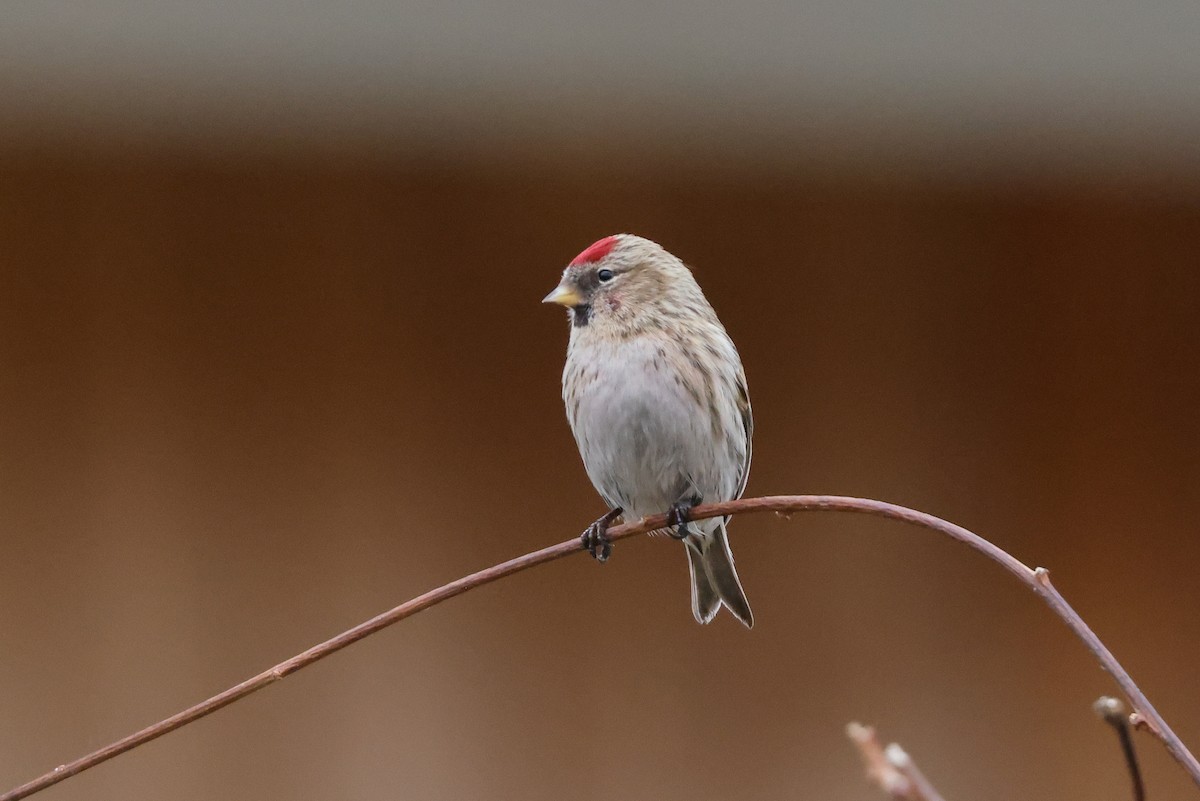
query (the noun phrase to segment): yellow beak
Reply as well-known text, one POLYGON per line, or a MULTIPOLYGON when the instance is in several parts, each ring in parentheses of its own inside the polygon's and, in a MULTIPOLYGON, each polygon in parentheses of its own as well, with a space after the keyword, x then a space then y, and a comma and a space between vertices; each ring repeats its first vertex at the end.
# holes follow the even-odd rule
POLYGON ((566 307, 571 307, 579 305, 583 302, 583 298, 577 288, 564 283, 560 284, 543 299, 542 303, 554 303, 566 307))

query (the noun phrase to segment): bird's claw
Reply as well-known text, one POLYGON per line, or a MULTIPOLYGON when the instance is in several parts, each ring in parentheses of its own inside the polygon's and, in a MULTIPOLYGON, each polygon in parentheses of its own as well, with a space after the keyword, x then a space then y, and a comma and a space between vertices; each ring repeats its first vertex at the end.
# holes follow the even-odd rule
POLYGON ((672 539, 683 540, 689 535, 688 525, 691 521, 690 514, 691 509, 700 503, 701 499, 692 499, 688 501, 681 501, 672 505, 667 513, 668 534, 672 539))
POLYGON ((583 548, 589 552, 597 561, 602 563, 607 561, 611 555, 612 549, 612 543, 604 529, 597 523, 591 523, 580 537, 583 548))
POLYGON ((587 550, 598 562, 603 563, 610 558, 612 551, 612 541, 607 534, 607 530, 611 524, 622 512, 622 508, 615 508, 588 526, 582 534, 580 538, 583 549, 587 550))

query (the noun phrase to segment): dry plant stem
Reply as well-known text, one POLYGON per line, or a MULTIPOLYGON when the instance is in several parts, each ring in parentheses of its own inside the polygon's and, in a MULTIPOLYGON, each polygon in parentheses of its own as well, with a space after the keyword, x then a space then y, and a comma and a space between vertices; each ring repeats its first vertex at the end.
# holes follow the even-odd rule
POLYGON ((915 794, 913 797, 922 801, 945 801, 908 755, 899 745, 894 743, 885 748, 885 754, 910 782, 915 794))
MULTIPOLYGON (((1041 596, 1096 656, 1105 670, 1112 674, 1140 720, 1163 741, 1172 755, 1200 787, 1200 766, 1118 662, 1051 584, 1047 570, 1033 570, 1002 550, 968 530, 928 514, 881 501, 841 496, 798 495, 760 497, 694 507, 689 514, 695 520, 720 516, 774 511, 785 514, 812 511, 837 511, 861 513, 898 520, 928 528, 966 544, 994 560, 1041 596)), ((17 801, 214 712, 377 631, 457 595, 529 568, 583 551, 581 540, 577 537, 471 574, 428 592, 364 622, 190 708, 54 770, 0 796, 0 801, 17 801)), ((667 526, 665 513, 609 529, 609 539, 616 541, 667 526)))
POLYGON ((1133 801, 1145 801, 1145 789, 1131 735, 1131 725, 1123 704, 1119 699, 1103 695, 1093 705, 1094 710, 1100 718, 1114 728, 1117 734, 1119 743, 1132 784, 1133 801))
POLYGON ((910 757, 894 742, 885 749, 879 743, 874 728, 851 722, 845 732, 858 749, 867 770, 868 778, 884 792, 900 801, 943 801, 942 797, 922 773, 910 757))

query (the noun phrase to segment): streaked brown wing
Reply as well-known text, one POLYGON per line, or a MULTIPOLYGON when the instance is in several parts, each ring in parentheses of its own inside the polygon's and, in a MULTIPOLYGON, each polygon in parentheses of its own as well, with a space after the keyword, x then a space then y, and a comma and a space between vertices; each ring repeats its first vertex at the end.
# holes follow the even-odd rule
POLYGON ((747 383, 743 370, 739 370, 736 386, 738 407, 746 437, 745 457, 742 466, 735 498, 740 498, 744 492, 748 479, 752 458, 753 421, 751 405, 748 395, 747 383))

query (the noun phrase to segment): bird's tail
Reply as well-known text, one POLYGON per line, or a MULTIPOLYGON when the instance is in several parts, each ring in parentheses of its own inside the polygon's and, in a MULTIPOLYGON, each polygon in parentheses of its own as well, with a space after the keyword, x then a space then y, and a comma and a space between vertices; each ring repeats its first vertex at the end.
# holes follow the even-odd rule
POLYGON ((684 541, 688 555, 692 584, 692 609, 696 620, 703 624, 709 624, 723 603, 748 629, 753 627, 753 615, 734 566, 733 557, 728 542, 724 520, 720 522, 714 531, 708 532, 693 531, 684 541))

